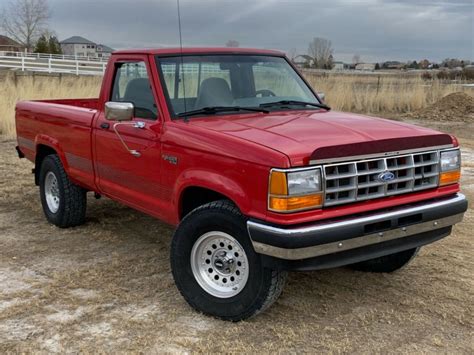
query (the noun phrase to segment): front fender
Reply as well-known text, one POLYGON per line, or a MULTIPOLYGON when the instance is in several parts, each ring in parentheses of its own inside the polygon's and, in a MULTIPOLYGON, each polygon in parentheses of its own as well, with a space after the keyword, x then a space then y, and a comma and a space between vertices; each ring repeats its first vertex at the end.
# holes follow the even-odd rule
POLYGON ((173 202, 176 214, 179 215, 180 203, 182 195, 185 189, 189 187, 199 187, 209 189, 225 196, 233 202, 240 210, 244 214, 248 214, 251 209, 251 204, 247 194, 245 192, 243 186, 236 181, 228 177, 213 171, 198 169, 184 171, 178 178, 175 185, 175 192, 173 202))

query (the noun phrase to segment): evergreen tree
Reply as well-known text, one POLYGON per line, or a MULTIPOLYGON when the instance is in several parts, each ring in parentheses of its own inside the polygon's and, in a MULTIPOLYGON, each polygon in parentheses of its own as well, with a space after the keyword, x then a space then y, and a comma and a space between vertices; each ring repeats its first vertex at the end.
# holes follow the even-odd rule
POLYGON ((35 47, 34 52, 37 53, 48 53, 49 51, 48 40, 47 40, 45 35, 41 35, 38 40, 35 47))
POLYGON ((62 52, 60 44, 56 36, 50 36, 48 41, 49 53, 54 54, 62 54, 62 52))

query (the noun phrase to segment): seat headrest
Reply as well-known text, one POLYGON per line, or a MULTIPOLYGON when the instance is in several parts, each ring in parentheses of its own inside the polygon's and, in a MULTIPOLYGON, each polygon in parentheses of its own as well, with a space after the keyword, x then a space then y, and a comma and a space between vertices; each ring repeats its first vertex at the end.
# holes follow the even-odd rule
POLYGON ((227 106, 232 104, 234 100, 233 96, 228 83, 224 78, 211 77, 203 80, 200 86, 199 94, 196 101, 195 108, 196 109, 209 106, 227 106))
POLYGON ((141 97, 152 97, 152 92, 150 86, 149 80, 146 78, 137 78, 130 81, 127 85, 124 97, 124 100, 130 100, 141 97))

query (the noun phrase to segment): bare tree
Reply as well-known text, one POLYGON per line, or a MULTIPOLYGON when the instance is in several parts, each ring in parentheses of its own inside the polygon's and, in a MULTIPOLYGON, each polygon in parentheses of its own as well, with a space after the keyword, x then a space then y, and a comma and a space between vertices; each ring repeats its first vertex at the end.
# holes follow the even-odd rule
POLYGON ((25 46, 29 51, 33 49, 35 41, 47 30, 48 21, 50 16, 50 12, 47 0, 11 0, 2 11, 0 15, 0 26, 8 36, 25 46))
POLYGON ((303 58, 305 60, 304 67, 307 68, 311 68, 311 67, 313 63, 313 59, 312 57, 308 55, 303 54, 298 56, 299 57, 303 58))
POLYGON ((317 68, 324 68, 328 66, 331 57, 333 53, 332 44, 330 40, 323 38, 315 37, 310 43, 308 49, 308 54, 313 60, 313 65, 317 68))
POLYGON ((288 51, 287 55, 289 59, 293 62, 294 62, 297 56, 297 53, 296 48, 292 48, 288 51))
POLYGON ((226 47, 231 47, 236 48, 234 47, 239 47, 240 43, 236 40, 231 40, 233 39, 226 41, 226 47))
POLYGON ((359 54, 354 54, 354 55, 352 59, 353 64, 356 64, 361 63, 361 58, 359 54))

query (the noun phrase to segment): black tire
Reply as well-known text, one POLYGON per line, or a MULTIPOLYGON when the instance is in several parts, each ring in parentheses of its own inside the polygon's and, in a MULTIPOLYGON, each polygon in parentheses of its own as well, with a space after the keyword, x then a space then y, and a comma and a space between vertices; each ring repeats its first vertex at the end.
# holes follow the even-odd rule
POLYGON ((173 276, 180 293, 191 306, 198 311, 224 320, 235 321, 243 320, 262 312, 275 302, 281 293, 288 273, 264 268, 261 261, 261 256, 254 251, 246 228, 246 220, 235 205, 225 199, 206 204, 195 209, 186 216, 178 227, 173 237, 170 257, 173 276), (238 294, 227 298, 216 297, 206 291, 198 282, 193 273, 191 263, 191 252, 196 241, 206 233, 212 231, 219 231, 230 235, 236 239, 245 252, 248 262, 248 277, 247 281, 238 294))
POLYGON ((86 190, 72 183, 69 179, 63 167, 59 157, 56 155, 49 155, 42 160, 39 177, 40 195, 43 210, 47 220, 51 223, 61 228, 73 227, 83 224, 85 220, 86 208, 87 203, 86 194, 86 190), (52 172, 57 181, 57 190, 59 197, 59 206, 56 211, 51 210, 47 202, 45 190, 45 183, 47 174, 52 172))
POLYGON ((417 254, 420 248, 419 247, 400 252, 365 261, 350 265, 351 268, 355 270, 367 272, 384 273, 390 273, 400 269, 407 265, 417 254))

